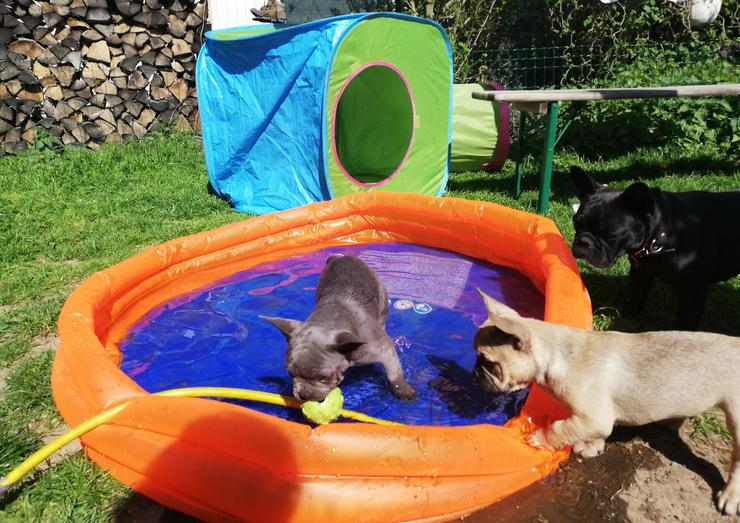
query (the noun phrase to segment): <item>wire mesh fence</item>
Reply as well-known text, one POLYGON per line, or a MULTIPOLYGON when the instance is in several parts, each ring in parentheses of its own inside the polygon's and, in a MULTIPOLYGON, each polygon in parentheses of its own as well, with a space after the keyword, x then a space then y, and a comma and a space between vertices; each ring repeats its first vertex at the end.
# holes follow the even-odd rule
POLYGON ((740 63, 740 44, 713 42, 689 47, 676 44, 605 47, 597 46, 582 46, 494 49, 473 51, 469 59, 470 66, 464 74, 468 81, 475 79, 489 79, 510 89, 535 89, 542 88, 603 86, 608 83, 614 72, 640 60, 664 60, 667 68, 674 60, 693 61, 697 64, 703 64, 710 58, 719 56, 735 64, 740 63))
MULTIPOLYGON (((464 72, 465 81, 491 80, 509 89, 623 87, 646 87, 650 86, 713 83, 720 81, 739 81, 740 77, 727 71, 737 71, 740 60, 740 42, 717 41, 717 42, 668 43, 660 45, 584 46, 493 49, 474 51, 469 58, 470 67, 464 72)), ((648 111, 637 107, 639 101, 619 103, 620 108, 628 107, 634 112, 632 120, 638 120, 636 114, 647 114, 656 108, 656 103, 650 102, 648 111)), ((562 109, 566 118, 572 119, 581 114, 583 104, 566 104, 562 109)), ((515 141, 519 138, 521 112, 512 111, 511 132, 515 141)), ((526 136, 540 134, 543 129, 542 123, 530 118, 526 136)), ((708 114, 707 101, 699 101, 703 108, 695 114, 708 114)), ((664 101, 661 115, 665 116, 671 101, 664 101)), ((604 114, 596 116, 590 113, 587 118, 607 118, 604 114)), ((605 107, 599 106, 600 111, 608 111, 605 107)))

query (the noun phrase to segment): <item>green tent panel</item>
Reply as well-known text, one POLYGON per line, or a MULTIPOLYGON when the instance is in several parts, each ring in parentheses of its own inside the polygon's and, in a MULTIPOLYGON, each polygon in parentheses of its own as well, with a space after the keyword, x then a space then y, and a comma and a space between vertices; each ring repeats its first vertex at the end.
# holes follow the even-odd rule
POLYGON ((473 170, 497 170, 502 168, 508 155, 510 140, 510 116, 508 102, 489 102, 473 99, 472 92, 495 89, 500 90, 500 86, 491 82, 480 83, 453 84, 453 111, 452 144, 450 167, 450 172, 457 172, 473 170))
POLYGON ((333 196, 340 196, 379 186, 387 190, 435 195, 441 194, 446 182, 449 143, 451 72, 448 44, 438 26, 428 23, 413 23, 409 20, 392 17, 378 17, 359 24, 343 38, 336 50, 329 78, 327 110, 328 177, 333 196))

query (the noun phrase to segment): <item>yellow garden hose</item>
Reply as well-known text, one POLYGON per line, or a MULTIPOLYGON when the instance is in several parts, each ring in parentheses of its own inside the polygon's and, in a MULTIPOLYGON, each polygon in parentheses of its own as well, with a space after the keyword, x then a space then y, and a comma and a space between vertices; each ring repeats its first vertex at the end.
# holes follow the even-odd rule
MULTIPOLYGON (((31 455, 0 481, 0 495, 4 494, 8 487, 18 481, 40 463, 75 439, 104 423, 126 408, 130 401, 121 404, 108 409, 81 423, 77 427, 58 437, 31 455)), ((294 398, 273 393, 244 389, 221 387, 191 387, 163 391, 151 394, 157 396, 182 397, 210 397, 229 398, 255 401, 294 408, 300 408, 303 402, 294 398)), ((385 425, 401 425, 400 423, 379 419, 354 411, 341 409, 340 416, 362 422, 385 425)))

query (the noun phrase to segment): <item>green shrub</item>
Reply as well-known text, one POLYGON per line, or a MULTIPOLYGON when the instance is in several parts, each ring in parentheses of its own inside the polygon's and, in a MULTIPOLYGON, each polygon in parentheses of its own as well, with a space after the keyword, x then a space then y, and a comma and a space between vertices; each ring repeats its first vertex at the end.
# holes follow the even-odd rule
MULTIPOLYGON (((740 139, 740 102, 737 97, 702 97, 693 98, 644 99, 591 103, 581 107, 568 106, 563 116, 574 118, 574 124, 564 141, 585 154, 595 151, 602 153, 621 152, 641 146, 650 146, 677 143, 685 148, 694 148, 704 144, 713 144, 725 153, 737 150, 740 139)), ((738 81, 737 67, 718 44, 689 43, 671 48, 647 47, 632 49, 624 62, 611 68, 605 76, 592 82, 592 87, 629 87, 702 84, 738 81)))

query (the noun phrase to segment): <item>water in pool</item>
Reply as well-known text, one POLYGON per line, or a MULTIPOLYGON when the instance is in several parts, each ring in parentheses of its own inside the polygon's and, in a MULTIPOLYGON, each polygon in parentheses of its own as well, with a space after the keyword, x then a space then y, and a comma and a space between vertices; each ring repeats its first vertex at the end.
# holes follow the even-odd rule
MULTIPOLYGON (((391 395, 382 367, 376 365, 350 368, 341 386, 346 408, 406 424, 439 425, 502 424, 519 412, 528 391, 507 395, 485 393, 477 387, 472 371, 476 357, 472 341, 478 326, 485 320, 485 309, 476 287, 507 304, 526 317, 543 318, 543 297, 519 272, 447 251, 409 244, 385 243, 330 248, 258 266, 187 294, 151 311, 133 327, 120 346, 123 355, 121 369, 149 392, 189 386, 216 386, 245 388, 292 395, 290 377, 285 369, 286 340, 275 327, 257 316, 265 315, 304 320, 313 308, 319 274, 329 256, 337 254, 358 256, 377 272, 389 290, 390 304, 386 330, 394 342, 407 378, 417 391, 416 399, 407 403, 391 395)), ((305 422, 300 411, 245 401, 247 407, 299 422, 305 422)))

